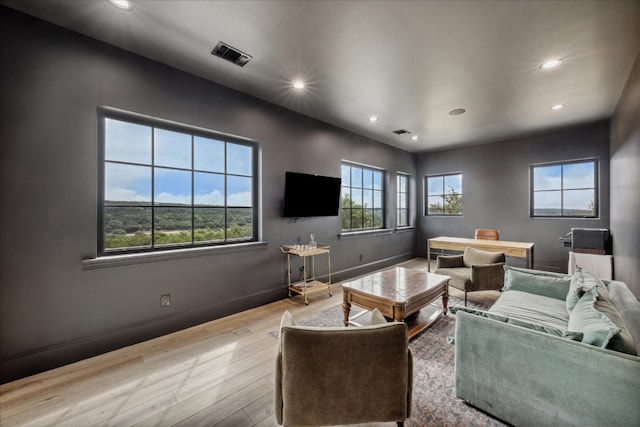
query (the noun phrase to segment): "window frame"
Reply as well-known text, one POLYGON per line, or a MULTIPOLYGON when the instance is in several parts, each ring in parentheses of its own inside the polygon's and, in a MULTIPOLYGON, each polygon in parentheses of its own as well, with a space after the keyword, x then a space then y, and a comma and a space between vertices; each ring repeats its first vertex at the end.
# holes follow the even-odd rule
POLYGON ((600 180, 599 171, 600 167, 598 158, 586 158, 584 159, 578 159, 559 161, 531 164, 529 168, 529 174, 530 188, 529 192, 530 206, 529 216, 532 218, 562 218, 577 219, 581 218, 588 219, 595 219, 599 218, 600 212, 599 190, 600 180), (564 205, 565 195, 565 191, 580 191, 582 190, 593 190, 593 215, 566 215, 564 205), (583 163, 593 163, 593 187, 586 187, 564 188, 564 167, 583 163), (560 182, 560 189, 555 189, 535 190, 534 170, 537 168, 550 167, 554 167, 559 165, 561 169, 560 182), (553 191, 560 192, 560 207, 559 205, 560 214, 556 215, 544 214, 546 215, 535 214, 535 194, 543 192, 552 192, 553 191))
POLYGON ((451 173, 432 174, 424 176, 424 216, 460 217, 463 216, 464 211, 463 194, 464 194, 463 187, 463 172, 449 172, 451 173), (460 194, 461 206, 460 213, 448 213, 446 212, 444 203, 443 204, 443 208, 441 213, 430 213, 429 206, 429 196, 441 196, 444 202, 445 199, 447 194, 445 187, 445 178, 451 176, 457 176, 460 175, 460 194), (429 189, 428 180, 435 178, 442 178, 442 193, 434 194, 429 194, 429 189))
POLYGON ((411 227, 410 202, 410 175, 402 172, 396 172, 396 228, 402 228, 411 227), (401 205, 401 197, 404 194, 405 205, 401 205), (401 224, 401 219, 404 219, 405 224, 401 224))
MULTIPOLYGON (((343 168, 347 165, 350 169, 350 178, 348 187, 344 184, 344 179, 341 183, 341 195, 340 199, 341 209, 341 234, 345 234, 363 232, 384 230, 387 219, 386 216, 386 208, 387 204, 386 197, 386 182, 387 174, 385 170, 377 167, 346 161, 341 161, 341 178, 343 175, 343 168), (375 227, 375 222, 373 226, 369 227, 364 227, 364 215, 365 209, 362 209, 363 212, 361 221, 363 226, 359 227, 342 228, 344 224, 343 220, 345 214, 345 210, 349 210, 350 225, 353 225, 352 217, 353 209, 345 207, 344 200, 344 187, 350 188, 349 195, 352 201, 353 191, 354 188, 360 189, 364 192, 366 190, 372 191, 372 198, 375 192, 379 192, 381 204, 380 211, 380 225, 375 227), (363 179, 362 187, 354 187, 351 182, 353 169, 350 168, 358 168, 364 171, 369 171, 373 174, 380 173, 380 189, 375 189, 375 180, 372 175, 371 187, 364 187, 364 178, 363 179)), ((379 209, 374 206, 370 210, 374 211, 372 221, 375 221, 375 213, 379 209)))
POLYGON ((198 248, 242 245, 259 240, 260 191, 259 180, 259 144, 254 140, 181 123, 108 107, 98 107, 98 153, 97 224, 97 256, 105 257, 130 254, 157 253, 198 248), (143 166, 150 168, 151 174, 150 182, 151 188, 150 200, 147 207, 151 210, 150 223, 150 242, 148 246, 139 246, 115 248, 106 248, 106 208, 110 207, 105 201, 107 178, 106 173, 107 163, 126 165, 143 165, 135 162, 130 162, 107 160, 107 134, 106 123, 107 118, 151 128, 151 156, 150 163, 143 166), (214 173, 223 176, 225 189, 223 206, 203 206, 195 201, 194 175, 202 171, 195 168, 194 146, 196 137, 218 140, 225 143, 225 165, 227 158, 227 144, 234 144, 251 148, 251 175, 234 174, 227 171, 214 173), (175 168, 157 165, 154 153, 156 128, 190 135, 191 163, 190 168, 175 168), (156 209, 165 208, 182 208, 190 210, 191 222, 191 241, 182 243, 158 244, 154 243, 156 227, 155 221, 156 209), (189 171, 191 183, 191 204, 169 204, 155 201, 156 169, 185 171, 189 171), (195 210, 202 209, 222 209, 224 218, 224 239, 219 240, 197 241, 195 234, 195 210), (226 192, 228 176, 240 176, 250 178, 251 194, 251 206, 228 206, 226 192), (234 238, 227 236, 228 229, 232 225, 229 221, 229 209, 251 209, 251 235, 244 238, 234 238))

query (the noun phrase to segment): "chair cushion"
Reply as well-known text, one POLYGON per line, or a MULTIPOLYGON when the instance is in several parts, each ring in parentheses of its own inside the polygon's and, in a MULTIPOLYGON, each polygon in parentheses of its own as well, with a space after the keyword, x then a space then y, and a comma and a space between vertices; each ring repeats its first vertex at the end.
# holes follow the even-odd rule
POLYGON ((466 246, 463 257, 465 267, 470 267, 473 265, 494 264, 496 263, 505 262, 505 257, 504 253, 479 250, 471 247, 467 247, 466 246))
POLYGON ((458 267, 456 268, 444 268, 436 269, 433 273, 438 274, 445 275, 450 277, 449 285, 457 289, 464 291, 471 287, 471 269, 467 267, 458 267))

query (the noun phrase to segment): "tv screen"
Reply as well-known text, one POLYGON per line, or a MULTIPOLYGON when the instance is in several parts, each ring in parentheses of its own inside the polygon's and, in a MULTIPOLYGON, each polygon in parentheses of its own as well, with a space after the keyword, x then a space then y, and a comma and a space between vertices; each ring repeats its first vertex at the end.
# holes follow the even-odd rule
POLYGON ((292 172, 286 172, 285 179, 285 189, 283 213, 283 217, 337 216, 339 212, 341 185, 341 179, 339 178, 292 172))

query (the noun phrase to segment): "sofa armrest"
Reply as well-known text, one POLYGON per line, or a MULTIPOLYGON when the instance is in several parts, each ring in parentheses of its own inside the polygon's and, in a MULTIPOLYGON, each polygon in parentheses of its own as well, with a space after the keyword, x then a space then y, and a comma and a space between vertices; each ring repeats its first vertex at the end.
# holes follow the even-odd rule
POLYGON ((436 264, 436 269, 443 268, 451 268, 464 267, 463 255, 441 255, 437 257, 436 264))
POLYGON ((504 282, 504 263, 494 263, 496 264, 475 265, 471 266, 471 281, 473 290, 497 290, 502 289, 504 282))
POLYGON ((497 321, 460 311, 456 314, 455 353, 455 394, 466 402, 511 424, 520 426, 543 425, 636 425, 640 417, 640 407, 637 403, 637 398, 640 394, 640 357, 623 354, 497 321))

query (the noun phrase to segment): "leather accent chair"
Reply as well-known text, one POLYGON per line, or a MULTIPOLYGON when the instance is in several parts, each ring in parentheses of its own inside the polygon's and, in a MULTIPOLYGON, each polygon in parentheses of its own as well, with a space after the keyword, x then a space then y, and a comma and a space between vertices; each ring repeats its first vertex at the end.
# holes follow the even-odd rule
POLYGON ((476 239, 489 240, 499 240, 499 230, 497 229, 476 229, 474 238, 476 239))
POLYGON ((400 427, 410 415, 413 383, 413 364, 411 352, 408 346, 408 332, 406 324, 399 322, 389 322, 361 327, 335 327, 331 328, 296 326, 289 313, 285 312, 282 318, 275 363, 275 413, 278 424, 286 426, 351 424, 381 422, 396 422, 400 427))
POLYGON ((465 292, 465 307, 467 304, 467 292, 490 290, 499 290, 503 288, 504 284, 504 271, 505 257, 504 253, 479 250, 471 247, 466 247, 463 255, 442 255, 437 257, 435 273, 450 276, 449 285, 465 292))

